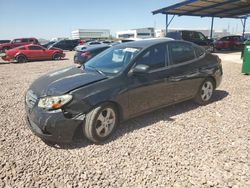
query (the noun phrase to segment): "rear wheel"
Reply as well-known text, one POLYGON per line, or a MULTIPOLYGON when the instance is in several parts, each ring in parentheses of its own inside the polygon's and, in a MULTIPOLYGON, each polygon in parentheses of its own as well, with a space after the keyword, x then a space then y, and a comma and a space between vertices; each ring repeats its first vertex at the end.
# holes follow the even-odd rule
POLYGON ((55 53, 52 58, 54 60, 60 60, 61 58, 61 54, 57 53, 55 53))
POLYGON ((88 113, 86 116, 85 124, 83 126, 83 131, 85 136, 90 140, 94 142, 100 142, 106 140, 113 132, 117 126, 118 122, 118 118, 116 109, 114 105, 110 104, 105 104, 100 106, 99 106, 88 113))
POLYGON ((215 87, 214 81, 211 79, 209 78, 205 80, 202 84, 194 100, 195 100, 195 102, 202 105, 205 104, 209 103, 212 97, 215 87))
POLYGON ((20 63, 26 63, 27 62, 27 58, 23 55, 18 55, 16 58, 17 62, 20 63))

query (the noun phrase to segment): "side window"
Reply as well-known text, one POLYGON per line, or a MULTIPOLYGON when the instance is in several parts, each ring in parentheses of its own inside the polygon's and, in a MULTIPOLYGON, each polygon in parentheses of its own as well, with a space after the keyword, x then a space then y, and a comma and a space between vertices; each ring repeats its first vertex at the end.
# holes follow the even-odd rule
POLYGON ((144 64, 149 66, 150 68, 150 70, 152 70, 160 68, 165 67, 166 63, 166 46, 165 44, 161 44, 150 48, 146 51, 143 54, 137 61, 137 64, 144 64))
POLYGON ((205 52, 202 48, 198 47, 195 46, 194 48, 196 56, 197 57, 198 57, 202 56, 205 52))
POLYGON ((38 46, 29 46, 29 50, 41 50, 44 49, 38 46))
POLYGON ((22 42, 28 42, 28 39, 22 39, 22 42))
POLYGON ((21 39, 16 39, 15 38, 14 43, 21 43, 22 42, 21 39))
POLYGON ((205 40, 206 39, 204 35, 202 33, 198 33, 200 40, 205 40))
POLYGON ((182 34, 182 38, 185 40, 190 40, 191 38, 191 33, 187 31, 183 31, 182 34))
POLYGON ((178 64, 192 60, 195 58, 194 50, 191 44, 179 42, 172 42, 174 43, 170 43, 169 46, 170 55, 172 62, 172 64, 178 64))
POLYGON ((26 50, 25 47, 20 47, 17 49, 22 50, 26 50))

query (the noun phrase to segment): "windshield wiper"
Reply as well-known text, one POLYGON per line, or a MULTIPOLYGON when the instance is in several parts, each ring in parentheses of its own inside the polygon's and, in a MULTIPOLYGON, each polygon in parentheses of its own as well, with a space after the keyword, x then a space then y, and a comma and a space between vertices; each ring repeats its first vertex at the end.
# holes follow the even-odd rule
POLYGON ((102 75, 106 76, 102 71, 94 67, 90 66, 87 67, 91 67, 89 68, 93 69, 102 75))

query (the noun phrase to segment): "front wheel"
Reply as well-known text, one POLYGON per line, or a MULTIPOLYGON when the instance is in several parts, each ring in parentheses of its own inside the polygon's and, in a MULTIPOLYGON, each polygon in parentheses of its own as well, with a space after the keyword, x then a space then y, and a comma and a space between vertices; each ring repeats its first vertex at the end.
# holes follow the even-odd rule
POLYGON ((209 78, 205 80, 202 84, 194 100, 195 100, 196 103, 203 105, 209 103, 212 97, 215 87, 214 81, 211 79, 209 78))
POLYGON ((27 58, 23 55, 18 55, 16 58, 17 62, 20 63, 26 63, 27 62, 27 58))
POLYGON ((114 131, 117 126, 118 122, 117 110, 116 109, 114 105, 110 104, 105 104, 95 108, 86 115, 85 123, 83 126, 83 131, 85 136, 90 140, 97 143, 106 140, 114 131))
POLYGON ((52 58, 54 60, 60 60, 61 58, 61 54, 57 53, 55 53, 52 58))

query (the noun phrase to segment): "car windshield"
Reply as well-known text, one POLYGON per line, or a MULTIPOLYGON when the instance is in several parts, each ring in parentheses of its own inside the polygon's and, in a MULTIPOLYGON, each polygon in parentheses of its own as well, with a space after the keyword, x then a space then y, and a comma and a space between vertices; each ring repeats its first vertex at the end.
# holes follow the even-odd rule
POLYGON ((123 47, 124 48, 114 47, 107 50, 106 50, 87 62, 84 66, 86 69, 91 68, 89 69, 94 69, 106 75, 110 76, 115 75, 122 71, 124 69, 140 50, 139 48, 123 47))

